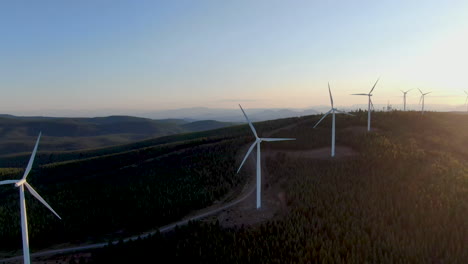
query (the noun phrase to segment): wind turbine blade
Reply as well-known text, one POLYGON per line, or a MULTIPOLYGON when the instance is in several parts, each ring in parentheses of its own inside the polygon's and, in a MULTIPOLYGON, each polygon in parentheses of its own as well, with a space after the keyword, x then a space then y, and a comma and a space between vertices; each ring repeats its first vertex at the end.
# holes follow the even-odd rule
POLYGON ((261 138, 262 141, 272 142, 275 141, 285 141, 296 140, 296 138, 261 138))
POLYGON ((372 101, 370 97, 369 96, 369 100, 373 111, 375 111, 375 109, 372 101))
POLYGON ((22 179, 26 179, 26 178, 30 171, 32 167, 37 150, 38 146, 41 136, 41 132, 40 132, 38 137, 36 143, 29 161, 24 173, 22 179))
POLYGON ((251 146, 248 151, 243 160, 237 172, 238 174, 240 170, 248 157, 251 152, 258 142, 258 140, 256 140, 251 146))
POLYGON ((350 94, 353 95, 358 95, 365 96, 369 96, 369 94, 359 93, 361 94, 350 94))
POLYGON ((60 219, 62 218, 47 204, 47 203, 27 182, 24 183, 24 184, 34 197, 37 199, 51 211, 60 219))
POLYGON ((354 116, 354 115, 347 112, 336 109, 335 111, 346 115, 353 116, 354 116))
POLYGON ((256 131, 253 125, 247 116, 245 112, 239 103, 240 108, 242 111, 246 119, 247 120, 250 127, 256 138, 258 139, 258 136, 256 131))
POLYGON ((329 114, 333 111, 333 109, 329 111, 315 124, 316 125, 312 128, 316 128, 321 121, 329 114))
POLYGON ((423 93, 418 87, 418 91, 419 90, 422 95, 423 93))
POLYGON ((432 92, 427 92, 429 93, 425 93, 424 95, 430 94, 432 92))
POLYGON ((332 94, 331 92, 330 85, 328 82, 328 86, 330 98, 332 108, 334 107, 333 104, 334 106, 332 94))
POLYGON ((377 80, 369 93, 370 94, 372 94, 372 92, 375 88, 378 82, 379 82, 380 76, 377 80))
POLYGON ((406 91, 406 93, 407 93, 412 90, 415 88, 413 88, 406 91))
POLYGON ((12 184, 16 184, 14 183, 18 182, 18 180, 3 180, 5 181, 0 181, 0 185, 12 184))

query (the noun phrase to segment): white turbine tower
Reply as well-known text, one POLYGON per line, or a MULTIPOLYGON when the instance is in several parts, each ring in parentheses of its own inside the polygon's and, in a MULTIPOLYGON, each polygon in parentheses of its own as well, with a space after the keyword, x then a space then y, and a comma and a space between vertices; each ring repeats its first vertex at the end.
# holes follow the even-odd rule
POLYGON ((368 96, 368 131, 370 131, 371 127, 371 105, 373 108, 373 104, 371 99, 372 93, 376 86, 380 78, 378 78, 374 85, 368 94, 363 93, 359 94, 351 94, 354 95, 368 96))
POLYGON ((468 92, 466 91, 464 91, 467 96, 465 102, 465 103, 467 110, 466 110, 468 113, 468 92))
POLYGON ((425 98, 426 95, 431 93, 432 92, 424 93, 418 88, 419 92, 420 90, 421 95, 419 103, 420 105, 422 101, 422 108, 421 113, 424 114, 425 98))
POLYGON ((260 145, 262 141, 270 142, 273 141, 278 141, 295 140, 295 138, 259 138, 255 129, 253 125, 242 108, 241 105, 239 105, 252 131, 256 139, 254 142, 250 147, 241 164, 237 172, 238 174, 249 155, 252 151, 255 146, 257 146, 257 150, 256 171, 256 185, 257 189, 256 196, 256 207, 258 210, 261 206, 261 158, 260 145))
POLYGON ((331 157, 334 157, 335 155, 335 114, 336 112, 345 114, 353 116, 353 115, 350 114, 343 111, 337 110, 339 109, 334 108, 334 104, 330 87, 329 82, 328 84, 329 92, 331 104, 331 110, 326 113, 315 125, 314 128, 316 128, 321 121, 328 115, 331 113, 332 113, 332 128, 331 153, 331 157))
POLYGON ((41 135, 40 132, 37 140, 32 154, 23 176, 21 180, 8 180, 0 181, 0 185, 9 184, 15 184, 15 186, 19 188, 20 200, 21 225, 22 235, 23 253, 24 263, 29 264, 30 260, 28 234, 27 220, 25 199, 24 194, 24 188, 25 186, 36 199, 37 199, 56 215, 60 219, 60 217, 47 203, 28 183, 26 180, 26 178, 32 167, 35 156, 38 146, 41 135))
POLYGON ((406 102, 406 96, 409 91, 414 90, 412 89, 406 91, 400 90, 403 94, 404 102, 404 111, 406 111, 406 104, 407 100, 406 102))

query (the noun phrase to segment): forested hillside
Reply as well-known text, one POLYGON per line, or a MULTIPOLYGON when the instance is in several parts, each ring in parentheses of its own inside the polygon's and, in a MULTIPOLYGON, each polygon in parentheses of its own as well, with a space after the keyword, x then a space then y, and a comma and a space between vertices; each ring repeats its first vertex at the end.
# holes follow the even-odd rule
POLYGON ((366 113, 360 112, 355 118, 339 116, 337 120, 337 145, 352 148, 357 154, 352 158, 319 159, 308 156, 293 155, 294 151, 319 148, 329 145, 330 135, 330 120, 326 120, 321 129, 313 130, 312 126, 319 117, 300 119, 297 126, 283 132, 289 136, 296 136, 300 144, 276 146, 266 144, 263 152, 281 150, 285 153, 267 157, 264 167, 264 173, 270 182, 264 182, 264 188, 268 190, 268 185, 278 180, 287 197, 287 210, 279 210, 271 220, 250 226, 224 227, 217 222, 197 222, 178 229, 173 233, 157 235, 129 243, 115 245, 93 253, 93 263, 118 263, 141 262, 149 259, 163 263, 183 262, 200 263, 465 263, 468 258, 468 222, 466 218, 468 211, 468 153, 466 148, 468 141, 468 115, 441 113, 405 113, 397 112, 375 113, 374 132, 366 133, 366 113))
POLYGON ((49 151, 60 151, 96 148, 132 142, 145 139, 175 134, 210 130, 234 125, 234 123, 213 121, 212 120, 191 122, 179 119, 170 119, 156 120, 126 116, 116 116, 89 118, 61 118, 39 117, 19 117, 4 115, 0 115, 0 156, 11 154, 31 151, 30 145, 33 144, 39 132, 42 131, 43 137, 41 144, 41 149, 49 151))
MULTIPOLYGON (((76 244, 100 241, 154 229, 179 219, 194 211, 211 205, 216 202, 227 198, 228 193, 234 194, 246 182, 246 173, 236 174, 236 154, 241 146, 247 143, 250 131, 246 125, 203 132, 170 136, 115 147, 85 151, 54 153, 50 163, 46 154, 39 152, 33 169, 27 180, 61 216, 62 220, 57 219, 29 194, 26 194, 30 243, 32 248, 38 249, 61 243, 71 242, 76 244)), ((3 185, 0 189, 0 240, 1 255, 16 254, 21 247, 21 232, 19 222, 18 191, 15 186, 3 185)), ((0 179, 19 179, 27 162, 28 157, 17 156, 18 160, 11 157, 2 162, 13 166, 4 166, 0 170, 0 179)), ((258 123, 259 132, 273 130, 293 122, 293 118, 272 123, 268 122, 258 123)))

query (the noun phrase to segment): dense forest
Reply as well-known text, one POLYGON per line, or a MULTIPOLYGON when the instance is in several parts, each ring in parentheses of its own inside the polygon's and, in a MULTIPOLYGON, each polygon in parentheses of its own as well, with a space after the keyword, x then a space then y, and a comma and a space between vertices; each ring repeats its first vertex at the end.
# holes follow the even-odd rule
MULTIPOLYGON (((466 217, 468 210, 468 152, 468 115, 441 113, 428 113, 423 116, 418 113, 387 112, 375 114, 374 132, 365 134, 366 113, 358 113, 356 118, 341 117, 337 119, 337 139, 340 145, 350 146, 359 153, 351 159, 326 159, 314 160, 307 157, 301 158, 280 154, 267 160, 264 170, 271 176, 269 180, 285 179, 281 184, 287 194, 288 208, 269 221, 251 226, 223 227, 217 222, 194 222, 167 234, 158 234, 148 238, 109 246, 93 253, 92 263, 127 263, 148 260, 157 263, 181 262, 188 261, 192 263, 465 263, 468 258, 468 224, 466 217)), ((298 150, 325 146, 330 143, 329 128, 314 130, 310 128, 317 117, 304 120, 286 134, 310 139, 294 145, 298 150)), ((287 149, 292 146, 270 146, 265 149, 287 149)))
MULTIPOLYGON (((284 191, 287 205, 270 219, 256 224, 225 227, 216 220, 190 223, 173 231, 126 243, 120 242, 92 252, 91 257, 80 261, 90 263, 138 263, 147 260, 158 263, 187 261, 194 263, 464 263, 468 257, 468 165, 468 114, 400 112, 377 112, 373 116, 373 132, 366 133, 367 112, 357 112, 355 117, 337 115, 337 146, 351 148, 356 155, 341 159, 337 150, 337 158, 303 156, 294 154, 330 146, 331 117, 326 119, 319 129, 311 128, 321 116, 311 116, 256 123, 259 135, 297 137, 296 141, 262 145, 264 177, 269 181, 263 181, 265 192, 274 182, 284 191)), ((178 219, 198 208, 203 208, 224 197, 233 189, 239 188, 254 171, 244 168, 240 174, 234 174, 247 146, 253 138, 247 126, 239 126, 181 139, 168 138, 163 142, 111 154, 104 151, 83 158, 71 159, 65 158, 55 163, 42 162, 29 177, 30 182, 64 219, 60 222, 30 196, 26 196, 30 221, 31 246, 37 248, 68 241, 102 240, 115 241, 128 235, 155 228, 178 219)), ((19 249, 21 244, 19 221, 18 194, 16 188, 5 187, 0 190, 0 225, 1 249, 19 249)), ((22 169, 17 165, 0 171, 2 179, 20 176, 22 169)))
MULTIPOLYGON (((131 144, 101 149, 56 153, 52 157, 46 152, 38 152, 34 167, 27 180, 61 216, 62 220, 58 219, 26 192, 30 243, 32 248, 43 248, 54 244, 68 242, 78 243, 101 241, 112 238, 154 229, 179 219, 193 211, 210 205, 243 186, 247 177, 244 173, 236 174, 236 153, 241 145, 247 144, 249 129, 245 126, 238 126, 234 128, 163 137, 131 144)), ((0 248, 5 251, 21 249, 21 232, 19 222, 18 190, 13 186, 4 185, 0 190, 0 248)), ((5 158, 1 161, 11 166, 0 169, 0 179, 19 179, 29 157, 25 155, 5 158)), ((260 130, 276 129, 295 120, 288 119, 272 124, 264 122, 257 124, 260 130)))

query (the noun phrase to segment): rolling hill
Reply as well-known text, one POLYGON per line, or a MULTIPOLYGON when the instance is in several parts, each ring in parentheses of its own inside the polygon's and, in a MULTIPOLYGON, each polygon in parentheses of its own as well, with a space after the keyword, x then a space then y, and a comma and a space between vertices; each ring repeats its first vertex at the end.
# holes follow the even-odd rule
MULTIPOLYGON (((88 263, 137 263, 156 258, 163 263, 188 261, 198 263, 447 263, 464 263, 468 257, 468 228, 466 220, 468 189, 468 115, 445 113, 387 112, 375 113, 372 133, 366 133, 366 112, 356 112, 355 117, 337 116, 337 156, 333 160, 329 156, 331 119, 325 119, 319 129, 311 128, 321 116, 310 116, 255 123, 259 136, 296 137, 297 141, 262 143, 263 185, 264 208, 256 210, 252 199, 237 207, 173 231, 92 251, 82 260, 88 263)), ((62 217, 64 221, 59 221, 36 201, 27 196, 31 245, 37 250, 63 244, 83 244, 116 240, 160 227, 203 209, 233 199, 254 174, 253 166, 246 166, 237 174, 237 167, 253 138, 247 125, 241 125, 208 131, 169 136, 118 146, 92 150, 54 153, 52 159, 43 153, 27 179, 62 217)), ((0 246, 3 256, 20 254, 21 242, 17 190, 9 185, 0 189, 0 246)), ((22 166, 4 166, 7 162, 14 164, 13 156, 8 158, 0 170, 0 180, 21 177, 22 166)))
POLYGON ((41 146, 41 150, 54 151, 61 151, 96 148, 127 143, 134 141, 151 138, 175 134, 195 132, 214 129, 233 125, 234 123, 211 121, 202 121, 190 122, 179 119, 172 119, 154 120, 150 119, 126 116, 116 116, 89 118, 62 118, 40 117, 17 117, 3 114, 0 118, 0 155, 4 155, 29 151, 39 132, 42 131, 43 135, 43 140, 41 146))

